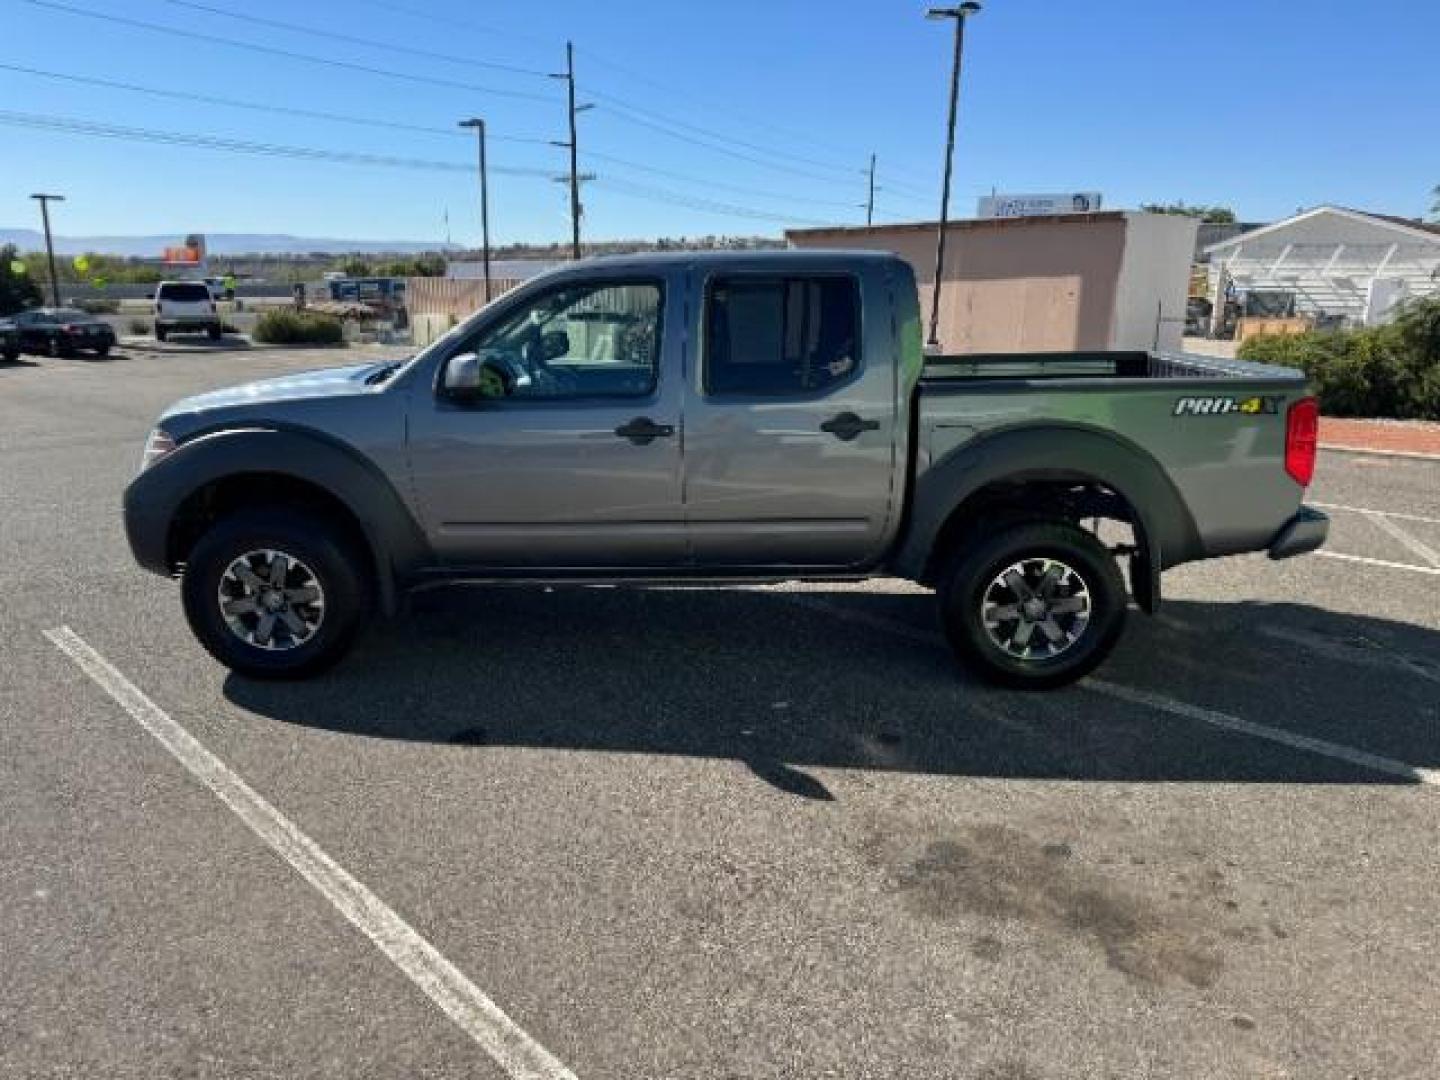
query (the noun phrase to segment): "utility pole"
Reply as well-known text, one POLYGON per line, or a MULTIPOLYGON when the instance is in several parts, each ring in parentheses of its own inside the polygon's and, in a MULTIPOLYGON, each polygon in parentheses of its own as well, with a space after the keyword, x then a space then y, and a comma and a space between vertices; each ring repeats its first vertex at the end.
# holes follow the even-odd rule
POLYGON ((932 305, 927 342, 927 346, 938 347, 938 323, 942 284, 953 160, 954 142, 965 23, 968 18, 981 10, 981 5, 973 0, 969 0, 955 7, 945 8, 932 8, 927 11, 927 19, 952 19, 955 25, 954 50, 950 86, 946 150, 932 298, 932 305))
POLYGON ((478 148, 478 167, 482 236, 482 253, 484 284, 484 297, 487 304, 492 298, 492 292, 488 219, 488 178, 486 154, 486 128, 484 119, 470 118, 459 123, 460 128, 472 128, 477 132, 478 148))
POLYGON ((873 152, 870 156, 868 190, 868 195, 866 207, 867 211, 867 227, 873 225, 873 219, 875 183, 876 156, 873 152))
POLYGON ((581 178, 578 171, 578 149, 576 117, 578 113, 593 108, 592 104, 577 104, 573 51, 573 41, 566 41, 567 67, 566 72, 553 74, 552 78, 563 79, 567 81, 568 101, 568 122, 569 142, 556 142, 552 145, 569 148, 569 181, 572 225, 572 257, 577 260, 581 258, 580 225, 581 219, 580 184, 581 178))
POLYGON ((52 303, 57 308, 61 306, 61 302, 48 207, 50 201, 65 201, 65 197, 61 195, 36 193, 30 196, 40 202, 42 210, 42 215, 51 283, 52 303))

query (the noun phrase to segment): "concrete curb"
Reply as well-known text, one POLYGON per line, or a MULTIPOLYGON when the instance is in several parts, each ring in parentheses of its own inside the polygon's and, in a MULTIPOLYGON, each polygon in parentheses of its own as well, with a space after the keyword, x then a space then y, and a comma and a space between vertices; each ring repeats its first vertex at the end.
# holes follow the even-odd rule
POLYGON ((1318 449, 1327 451, 1431 461, 1440 461, 1440 454, 1432 454, 1410 451, 1400 451, 1359 447, 1347 445, 1324 443, 1318 443, 1318 449))

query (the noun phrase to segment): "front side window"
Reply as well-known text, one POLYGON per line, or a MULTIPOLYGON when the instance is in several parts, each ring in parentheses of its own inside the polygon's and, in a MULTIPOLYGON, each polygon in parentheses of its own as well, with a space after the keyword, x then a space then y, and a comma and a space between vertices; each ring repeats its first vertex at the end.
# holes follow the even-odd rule
POLYGON ((579 283, 550 291, 487 327, 459 350, 476 352, 482 365, 496 373, 505 385, 505 396, 520 399, 545 399, 600 396, 647 396, 656 386, 661 336, 663 292, 658 283, 579 283))
POLYGON ((718 278, 709 287, 707 311, 705 389, 708 394, 735 394, 769 396, 810 396, 849 379, 859 369, 859 309, 856 282, 846 277, 718 278))

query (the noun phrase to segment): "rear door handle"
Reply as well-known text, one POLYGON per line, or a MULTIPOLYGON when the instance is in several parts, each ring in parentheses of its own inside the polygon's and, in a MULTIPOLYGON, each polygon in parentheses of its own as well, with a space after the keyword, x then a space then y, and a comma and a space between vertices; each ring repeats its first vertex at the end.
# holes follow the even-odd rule
POLYGON ((674 426, 658 424, 647 417, 637 417, 616 428, 614 432, 616 436, 627 439, 634 445, 647 445, 658 437, 669 437, 674 435, 674 426))
POLYGON ((832 434, 843 441, 852 441, 864 431, 879 430, 880 422, 873 420, 865 420, 852 412, 846 411, 820 424, 820 430, 832 434))

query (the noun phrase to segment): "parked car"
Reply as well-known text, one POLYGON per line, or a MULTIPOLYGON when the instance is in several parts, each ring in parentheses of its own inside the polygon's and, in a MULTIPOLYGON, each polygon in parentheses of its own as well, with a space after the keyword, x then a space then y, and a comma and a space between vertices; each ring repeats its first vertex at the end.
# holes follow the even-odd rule
POLYGON ((7 362, 13 362, 18 359, 21 353, 21 337, 18 327, 10 319, 0 319, 0 356, 7 362))
POLYGON ((170 333, 205 333, 212 340, 219 340, 222 335, 222 322, 210 286, 203 281, 173 281, 159 283, 154 294, 154 330, 157 341, 165 341, 170 333))
POLYGON ((89 351, 101 356, 107 355, 116 343, 116 336, 112 327, 99 317, 74 308, 38 308, 16 314, 12 319, 19 332, 21 352, 39 353, 55 357, 68 356, 84 351, 89 351))
POLYGON ((1261 549, 1280 560, 1321 546, 1329 520, 1301 503, 1315 464, 1318 412, 1300 371, 1235 361, 1140 352, 924 357, 915 281, 909 265, 885 253, 796 251, 626 256, 573 263, 510 292, 409 361, 358 365, 253 383, 180 401, 161 416, 124 500, 128 541, 142 567, 182 578, 183 609, 200 642, 225 665, 252 676, 291 677, 318 670, 341 656, 373 607, 394 613, 405 590, 443 580, 708 583, 899 576, 936 588, 943 625, 957 654, 990 679, 1027 688, 1061 685, 1090 671, 1111 651, 1126 618, 1128 589, 1147 613, 1161 604, 1161 571, 1183 563, 1261 549), (1109 518, 1128 527, 1117 544, 1083 524, 1109 518))

